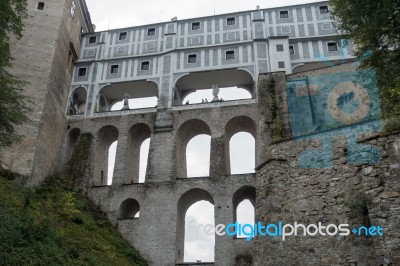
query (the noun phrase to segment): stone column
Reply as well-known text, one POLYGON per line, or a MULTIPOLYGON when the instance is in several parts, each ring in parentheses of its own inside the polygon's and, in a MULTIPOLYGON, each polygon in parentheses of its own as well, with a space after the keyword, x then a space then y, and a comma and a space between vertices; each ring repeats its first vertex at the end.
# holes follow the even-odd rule
POLYGON ((122 185, 128 183, 127 178, 129 178, 129 176, 125 176, 125 172, 126 164, 125 166, 126 158, 126 154, 128 151, 127 143, 128 141, 128 133, 124 132, 119 134, 118 143, 116 151, 115 162, 113 174, 112 186, 113 185, 117 186, 122 185))
POLYGON ((225 148, 225 139, 223 135, 219 134, 214 134, 211 138, 210 164, 210 172, 209 176, 212 178, 221 178, 226 175, 225 148))

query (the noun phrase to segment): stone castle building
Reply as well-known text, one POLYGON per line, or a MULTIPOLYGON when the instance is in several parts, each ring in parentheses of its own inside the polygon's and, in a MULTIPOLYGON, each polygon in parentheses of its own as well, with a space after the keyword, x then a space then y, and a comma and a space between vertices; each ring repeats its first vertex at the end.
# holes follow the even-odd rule
MULTIPOLYGON (((27 136, 25 141, 1 153, 0 159, 6 167, 27 177, 27 184, 35 185, 67 164, 83 162, 84 187, 90 197, 103 209, 125 238, 136 247, 151 265, 186 265, 184 258, 185 213, 192 204, 204 199, 214 205, 215 224, 229 224, 236 221, 236 208, 246 198, 254 205, 256 221, 312 224, 320 222, 325 224, 378 225, 386 229, 384 237, 347 236, 323 237, 292 237, 284 241, 271 237, 257 237, 252 242, 228 236, 215 236, 215 262, 190 264, 193 265, 400 265, 399 174, 400 138, 398 133, 386 134, 378 127, 357 136, 357 143, 350 142, 346 132, 323 127, 327 105, 314 99, 344 81, 358 82, 366 86, 370 84, 357 79, 347 80, 340 77, 352 77, 356 70, 351 40, 339 40, 331 17, 329 2, 256 10, 184 20, 174 19, 168 22, 100 32, 94 32, 84 1, 65 0, 37 2, 29 0, 29 17, 27 21, 25 37, 14 45, 17 73, 32 83, 25 91, 35 99, 32 123, 20 128, 27 136), (231 174, 229 142, 237 132, 249 132, 255 139, 255 172, 237 175, 231 174), (211 136, 209 177, 187 178, 186 148, 189 141, 200 133, 211 136), (222 102, 218 97, 218 88, 240 87, 251 93, 249 98, 222 102), (329 158, 329 167, 303 167, 299 159, 308 148, 318 151, 317 162, 329 158), (193 92, 213 88, 216 100, 199 104, 186 104, 185 98, 193 92), (140 146, 147 138, 151 138, 145 181, 139 184, 140 146), (298 138, 293 117, 298 117, 316 130, 308 133, 312 138, 298 138), (158 102, 147 108, 129 109, 129 99, 156 97, 158 102), (361 157, 368 153, 367 145, 371 145, 381 153, 380 161, 350 161, 351 156, 361 157), (109 147, 118 140, 112 183, 108 185, 109 147), (330 147, 326 148, 318 132, 332 135, 330 147), (112 107, 119 102, 124 106, 119 111, 112 107), (359 144, 364 150, 352 153, 359 144)), ((363 128, 372 129, 366 125, 374 120, 369 116, 356 122, 363 128)), ((379 104, 370 103, 370 108, 377 111, 379 104)))

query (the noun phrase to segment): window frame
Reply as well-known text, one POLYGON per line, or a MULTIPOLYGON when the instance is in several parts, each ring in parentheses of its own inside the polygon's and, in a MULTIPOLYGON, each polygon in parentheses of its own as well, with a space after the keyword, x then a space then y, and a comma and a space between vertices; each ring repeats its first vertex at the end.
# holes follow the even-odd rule
POLYGON ((197 54, 188 54, 187 61, 188 64, 193 64, 197 63, 197 54), (191 58, 192 60, 194 57, 194 62, 191 62, 191 58))
POLYGON ((110 74, 119 74, 119 65, 117 64, 112 64, 110 67, 110 74), (115 69, 116 71, 116 72, 114 71, 115 69))
POLYGON ((319 6, 319 13, 322 14, 328 14, 330 13, 329 6, 327 5, 321 5, 323 6, 319 6), (326 9, 326 13, 325 11, 326 9))
POLYGON ((119 41, 122 41, 127 40, 128 34, 128 32, 124 31, 126 32, 120 32, 118 38, 119 41), (121 38, 122 37, 124 38, 121 38))
POLYGON ((45 4, 44 2, 38 2, 37 7, 36 9, 42 11, 44 10, 45 4))
POLYGON ((227 17, 226 20, 226 26, 232 26, 236 25, 236 17, 227 17))
POLYGON ((97 36, 90 36, 88 42, 90 44, 96 44, 97 42, 97 36), (91 40, 93 40, 94 39, 93 43, 91 40))
POLYGON ((328 51, 329 52, 335 52, 339 51, 338 43, 335 41, 331 41, 326 43, 328 51), (337 50, 331 50, 331 47, 333 47, 332 44, 334 44, 336 49, 337 50))
POLYGON ((225 59, 226 61, 231 60, 235 60, 235 51, 233 50, 226 50, 225 53, 225 59), (230 57, 232 56, 232 58, 228 58, 230 57))
POLYGON ((276 44, 276 51, 279 52, 283 52, 284 50, 284 45, 282 44, 276 44))
POLYGON ((150 61, 142 61, 140 67, 140 71, 150 71, 150 61), (146 66, 145 68, 143 67, 146 66))
POLYGON ((192 31, 196 31, 201 29, 201 23, 199 22, 192 22, 191 25, 191 29, 192 31))
POLYGON ((156 36, 156 28, 154 27, 150 28, 148 28, 147 31, 147 36, 156 36))
POLYGON ((79 67, 78 70, 78 77, 86 77, 87 75, 87 67, 79 67), (81 74, 81 71, 84 71, 84 75, 81 74))
POLYGON ((281 10, 283 11, 279 11, 279 18, 282 19, 289 19, 290 15, 289 17, 289 10, 281 10), (286 17, 282 16, 282 13, 283 15, 285 11, 286 13, 286 17))
POLYGON ((289 54, 290 56, 295 55, 296 55, 295 48, 294 50, 294 45, 289 45, 289 54))
POLYGON ((281 69, 285 69, 286 68, 285 63, 284 61, 279 61, 278 64, 278 68, 281 69), (283 65, 284 66, 281 65, 282 63, 283 65))

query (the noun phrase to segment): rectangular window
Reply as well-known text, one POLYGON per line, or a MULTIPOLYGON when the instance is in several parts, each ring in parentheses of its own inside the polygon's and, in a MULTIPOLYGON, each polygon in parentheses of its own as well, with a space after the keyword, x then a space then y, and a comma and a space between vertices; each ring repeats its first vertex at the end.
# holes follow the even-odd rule
POLYGON ((281 68, 285 68, 285 62, 281 61, 282 62, 278 62, 278 67, 281 68))
POLYGON ((195 54, 192 54, 188 55, 188 62, 189 64, 196 63, 197 59, 197 55, 195 54))
POLYGON ((320 14, 324 14, 329 13, 329 9, 328 6, 324 5, 326 6, 319 6, 320 14))
POLYGON ((85 77, 86 75, 86 73, 87 69, 85 68, 79 68, 78 71, 78 76, 81 77, 85 77))
POLYGON ((111 65, 111 68, 110 73, 113 74, 118 74, 119 70, 119 65, 111 65))
POLYGON ((150 70, 150 63, 149 61, 145 61, 141 63, 141 69, 142 71, 146 71, 150 70))
POLYGON ((289 13, 286 9, 286 11, 280 11, 280 17, 281 19, 285 19, 289 18, 289 13))
POLYGON ((328 50, 328 51, 333 52, 338 51, 338 47, 336 42, 329 42, 328 44, 327 42, 328 50))
POLYGON ((155 36, 156 32, 156 29, 154 28, 149 28, 147 31, 147 35, 150 36, 155 36))
POLYGON ((72 1, 70 12, 72 17, 74 17, 76 6, 75 1, 72 1))
POLYGON ((230 51, 226 51, 226 60, 231 60, 235 59, 235 54, 233 50, 228 50, 230 51))
POLYGON ((200 30, 200 22, 193 22, 192 25, 192 30, 200 30))
POLYGON ((278 52, 283 51, 284 51, 284 48, 282 44, 278 44, 277 43, 276 48, 278 52))
POLYGON ((126 40, 127 38, 127 32, 123 32, 119 33, 119 40, 126 40))
POLYGON ((289 46, 290 55, 295 55, 295 53, 294 46, 292 45, 289 46))
POLYGON ((96 36, 92 36, 90 37, 89 38, 89 44, 93 44, 97 42, 97 37, 96 36))
POLYGON ((226 24, 229 25, 235 25, 236 23, 235 17, 228 17, 226 21, 226 24))
POLYGON ((38 2, 37 9, 40 10, 44 10, 45 3, 43 2, 38 2))

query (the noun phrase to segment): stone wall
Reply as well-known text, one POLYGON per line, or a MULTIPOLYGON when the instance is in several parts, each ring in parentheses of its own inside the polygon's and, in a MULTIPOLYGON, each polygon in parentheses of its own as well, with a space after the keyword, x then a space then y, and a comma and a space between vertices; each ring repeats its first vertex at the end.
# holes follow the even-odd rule
POLYGON ((400 219, 400 200, 398 179, 400 176, 399 151, 400 133, 386 136, 378 135, 362 142, 378 146, 384 155, 381 163, 377 165, 351 165, 346 162, 346 142, 339 138, 334 141, 334 154, 333 167, 329 169, 305 169, 297 166, 297 157, 299 153, 310 147, 318 147, 318 143, 287 141, 271 145, 270 159, 260 169, 257 173, 257 202, 256 219, 266 223, 276 223, 280 221, 292 224, 296 222, 308 225, 320 222, 324 225, 348 223, 351 227, 363 225, 379 225, 384 228, 384 237, 357 237, 353 235, 348 236, 324 237, 320 236, 312 237, 288 237, 284 242, 278 237, 262 237, 256 239, 256 265, 289 265, 293 262, 302 265, 395 265, 399 264, 400 219))
POLYGON ((57 170, 63 137, 66 129, 66 108, 71 80, 72 62, 67 61, 72 59, 69 55, 72 45, 77 55, 80 50, 80 39, 81 31, 88 32, 89 30, 80 11, 81 6, 77 3, 74 17, 70 15, 71 0, 44 1, 44 10, 37 10, 38 1, 28 0, 28 18, 24 21, 25 25, 22 39, 13 41, 11 45, 14 61, 11 73, 28 82, 24 90, 24 94, 30 97, 32 111, 29 115, 30 122, 18 127, 18 132, 25 136, 23 141, 7 149, 1 151, 0 160, 4 163, 3 167, 7 168, 14 172, 27 177, 27 185, 34 185, 39 183, 47 176, 52 174, 57 170))

